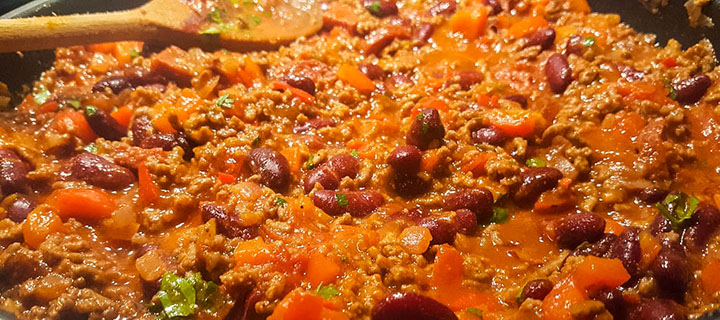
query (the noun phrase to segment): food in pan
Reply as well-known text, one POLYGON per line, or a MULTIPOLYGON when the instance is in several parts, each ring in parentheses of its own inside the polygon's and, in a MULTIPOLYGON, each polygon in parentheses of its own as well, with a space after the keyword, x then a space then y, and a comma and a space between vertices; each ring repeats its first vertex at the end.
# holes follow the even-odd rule
POLYGON ((720 192, 720 129, 718 68, 708 40, 683 50, 675 40, 659 47, 652 35, 634 33, 617 15, 592 14, 585 0, 349 1, 323 2, 324 31, 274 51, 241 53, 169 47, 157 49, 132 41, 56 49, 55 65, 43 74, 15 110, 3 113, 0 128, 0 276, 0 306, 23 319, 438 319, 692 319, 719 306, 720 276, 720 192))

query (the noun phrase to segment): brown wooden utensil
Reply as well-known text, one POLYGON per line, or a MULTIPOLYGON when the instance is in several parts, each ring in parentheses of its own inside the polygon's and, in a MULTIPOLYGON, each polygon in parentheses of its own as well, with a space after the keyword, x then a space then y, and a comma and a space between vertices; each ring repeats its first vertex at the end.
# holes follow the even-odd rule
POLYGON ((237 51, 244 51, 275 48, 301 37, 316 33, 322 26, 322 18, 320 10, 313 0, 279 0, 271 4, 272 8, 265 8, 267 14, 262 16, 262 23, 259 17, 251 16, 258 21, 251 26, 239 17, 228 17, 236 20, 233 26, 244 25, 248 29, 225 31, 215 29, 211 32, 203 29, 205 22, 213 20, 212 12, 194 7, 181 0, 152 0, 146 4, 136 9, 126 11, 90 14, 0 20, 0 52, 48 49, 66 46, 117 41, 142 41, 157 42, 185 47, 199 47, 210 50, 221 48, 237 51))

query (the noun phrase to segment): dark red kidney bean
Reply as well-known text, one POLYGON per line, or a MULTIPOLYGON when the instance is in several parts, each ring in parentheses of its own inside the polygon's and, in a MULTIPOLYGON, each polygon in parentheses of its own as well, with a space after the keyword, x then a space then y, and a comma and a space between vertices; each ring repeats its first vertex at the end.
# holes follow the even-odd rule
POLYGON ((415 31, 413 37, 416 40, 422 42, 427 42, 431 38, 435 31, 435 26, 429 23, 422 23, 415 31))
POLYGON ((146 244, 142 244, 134 253, 135 258, 139 258, 143 256, 149 252, 153 250, 155 250, 159 248, 159 246, 155 244, 151 244, 147 243, 146 244))
POLYGON ((422 194, 426 192, 430 186, 429 182, 424 180, 416 174, 396 174, 393 180, 394 189, 400 196, 405 197, 414 197, 422 194))
POLYGON ((387 26, 376 29, 372 31, 365 37, 366 41, 362 51, 367 55, 375 54, 376 55, 380 54, 383 49, 389 45, 396 39, 410 39, 412 35, 412 30, 410 27, 395 25, 387 25, 387 26))
POLYGON ((603 237, 606 222, 603 218, 596 214, 584 211, 579 213, 570 215, 559 220, 554 228, 556 240, 560 247, 570 249, 574 249, 584 242, 594 243, 603 237))
POLYGON ((363 3, 364 7, 373 15, 377 17, 382 18, 398 14, 398 7, 394 1, 380 0, 364 0, 363 3))
POLYGON ((112 190, 120 190, 125 188, 135 182, 135 177, 132 172, 128 169, 97 155, 89 153, 83 153, 71 158, 61 172, 61 178, 71 180, 80 180, 101 188, 112 190))
POLYGON ((126 135, 127 129, 120 124, 106 112, 95 107, 89 106, 85 109, 84 115, 88 124, 97 135, 108 140, 115 141, 119 140, 126 135))
POLYGON ((569 56, 569 55, 573 54, 582 57, 585 46, 582 44, 583 40, 583 37, 579 35, 575 34, 570 36, 566 44, 565 54, 569 56))
POLYGON ((480 128, 476 130, 471 133, 471 137, 474 143, 479 144, 487 143, 487 144, 495 146, 502 146, 505 142, 509 140, 509 136, 502 130, 498 128, 494 127, 486 127, 484 128, 480 128))
POLYGON ((27 193, 30 189, 30 180, 26 177, 31 169, 30 165, 20 159, 7 157, 7 158, 0 159, 0 189, 5 196, 15 193, 27 193))
POLYGON ((654 204, 661 201, 666 197, 669 192, 668 190, 661 189, 652 187, 654 188, 646 188, 640 191, 637 197, 642 201, 648 204, 654 204))
POLYGON ((524 286, 520 296, 520 300, 523 301, 528 298, 538 300, 543 300, 550 292, 553 288, 553 284, 550 280, 544 279, 536 279, 528 282, 524 286))
POLYGON ((385 71, 380 67, 376 65, 372 64, 362 64, 358 65, 358 67, 361 72, 366 75, 369 79, 373 80, 377 80, 382 79, 385 75, 385 71))
POLYGON ((446 196, 443 201, 443 209, 447 211, 456 211, 462 209, 467 209, 475 213, 478 222, 482 223, 488 221, 492 215, 493 211, 493 196, 491 192, 484 188, 479 188, 477 189, 465 189, 457 191, 446 196))
POLYGON ((545 72, 546 78, 552 92, 556 94, 562 94, 573 80, 572 71, 566 57, 561 54, 555 54, 551 55, 548 59, 545 66, 545 72))
POLYGON ((486 0, 484 4, 488 6, 493 10, 490 12, 490 16, 499 14, 503 10, 501 4, 499 0, 486 0))
POLYGON ((555 30, 551 28, 541 28, 532 33, 528 36, 524 47, 540 46, 542 51, 550 49, 553 46, 556 36, 555 30))
POLYGON ((705 94, 712 83, 710 78, 704 74, 699 74, 674 84, 673 86, 677 94, 676 99, 680 104, 693 104, 699 101, 705 94))
POLYGON ((451 83, 455 83, 459 84, 462 90, 469 90, 473 86, 482 82, 484 77, 480 72, 473 70, 464 70, 455 74, 449 81, 451 83))
POLYGON ((443 139, 445 135, 445 129, 440 117, 439 112, 433 108, 428 108, 422 110, 416 117, 411 125, 410 129, 407 134, 406 141, 407 145, 414 145, 423 150, 428 150, 434 141, 439 141, 443 139))
POLYGON ((402 319, 425 320, 458 320, 457 316, 445 305, 431 298, 413 293, 394 293, 381 300, 373 307, 371 315, 371 320, 397 320, 402 319))
POLYGON ((118 94, 124 90, 129 89, 133 87, 128 77, 126 76, 111 76, 102 79, 94 84, 92 88, 92 92, 104 92, 108 87, 114 94, 118 94))
POLYGON ((151 134, 153 130, 153 126, 150 118, 146 115, 139 115, 133 119, 132 123, 130 127, 130 132, 132 133, 133 145, 139 146, 146 137, 151 134))
POLYGON ((667 219, 664 215, 660 214, 658 214, 653 221, 650 226, 650 233, 655 236, 657 236, 661 233, 664 233, 672 231, 671 223, 669 219, 667 219))
POLYGON ((630 82, 641 80, 644 78, 644 72, 638 70, 630 66, 622 64, 617 64, 617 68, 621 75, 624 79, 630 82))
POLYGON ((300 134, 313 130, 315 130, 327 127, 331 127, 335 126, 335 122, 333 120, 320 118, 314 118, 316 119, 311 119, 301 124, 296 124, 293 128, 293 133, 300 134))
POLYGON ((4 148, 0 148, 0 160, 7 159, 13 159, 20 160, 26 162, 27 162, 17 151, 10 149, 4 148))
POLYGON ((316 86, 313 80, 307 77, 303 76, 298 76, 292 75, 281 79, 289 85, 293 87, 304 91, 311 95, 315 95, 316 90, 316 86))
POLYGON ((521 174, 521 180, 519 186, 514 191, 513 196, 516 202, 526 205, 531 205, 544 192, 552 189, 556 187, 558 182, 562 177, 562 173, 558 169, 547 167, 541 167, 537 168, 526 168, 521 174))
POLYGON ((142 141, 139 146, 144 149, 161 148, 165 151, 170 151, 177 147, 181 147, 184 151, 184 157, 187 159, 192 157, 193 153, 190 141, 184 132, 180 132, 176 133, 157 133, 146 136, 142 141))
POLYGON ((689 226, 685 230, 683 234, 682 243, 689 249, 693 251, 700 251, 704 249, 708 241, 716 232, 720 226, 720 211, 715 206, 708 204, 700 204, 694 212, 689 226))
POLYGON ((599 290, 590 292, 590 298, 594 300, 602 302, 605 306, 606 310, 616 319, 621 319, 626 311, 626 303, 624 299, 621 291, 615 288, 604 288, 599 290))
POLYGON ((478 224, 477 217, 474 212, 467 209, 460 209, 455 211, 455 215, 454 222, 456 224, 457 232, 462 234, 469 235, 473 234, 477 229, 478 224))
POLYGON ((658 254, 654 261, 650 264, 649 269, 658 286, 665 294, 674 298, 681 298, 687 289, 687 285, 690 279, 690 270, 686 258, 685 253, 680 249, 669 247, 663 247, 658 254))
POLYGON ((19 223, 23 222, 31 211, 38 205, 34 200, 19 195, 7 206, 6 211, 7 217, 14 222, 19 223))
POLYGON ((398 174, 415 174, 419 172, 422 159, 422 151, 414 145, 406 145, 397 147, 387 158, 387 162, 398 174))
POLYGON ((416 223, 419 223, 424 216, 425 218, 425 213, 419 208, 413 208, 411 209, 402 211, 402 217, 416 223))
POLYGON ((344 177, 349 177, 354 179, 359 171, 359 163, 358 159, 350 155, 346 154, 341 154, 332 157, 327 163, 328 167, 334 171, 341 180, 344 177))
POLYGON ((611 248, 609 252, 610 258, 616 258, 620 259, 623 265, 630 275, 635 276, 639 274, 642 255, 640 244, 640 237, 639 237, 641 230, 635 227, 626 227, 618 237, 618 239, 611 248))
POLYGON ((457 5, 456 1, 452 0, 441 0, 436 4, 429 8, 428 15, 433 16, 443 15, 448 17, 455 13, 457 9, 457 5))
POLYGON ((276 151, 268 148, 257 148, 250 151, 247 158, 247 162, 252 173, 260 175, 260 183, 265 186, 277 192, 281 192, 287 190, 290 179, 290 171, 288 161, 283 155, 276 151))
POLYGON ((258 236, 258 228, 254 226, 247 227, 242 225, 239 216, 232 214, 228 214, 225 207, 208 203, 203 203, 201 206, 201 215, 204 223, 211 219, 215 219, 217 232, 224 235, 229 238, 240 238, 244 240, 249 240, 258 236))
POLYGON ((504 97, 504 99, 518 103, 523 109, 526 109, 527 107, 527 99, 522 95, 519 94, 515 95, 511 95, 504 97))
POLYGON ((304 187, 305 192, 308 193, 314 188, 316 184, 320 184, 324 190, 335 190, 339 187, 340 179, 336 173, 332 169, 326 165, 321 165, 321 166, 311 171, 307 176, 305 180, 304 187))
POLYGON ((587 246, 583 246, 574 250, 571 254, 573 256, 588 256, 605 257, 609 257, 610 251, 615 244, 618 240, 618 236, 614 235, 615 234, 605 233, 600 240, 587 246))
POLYGON ((432 217, 428 217, 421 219, 418 225, 426 228, 430 231, 432 238, 430 245, 436 245, 448 243, 452 243, 454 241, 456 233, 458 232, 457 225, 450 220, 446 218, 432 217))
POLYGON ((349 213, 354 217, 363 217, 368 215, 376 209, 384 204, 384 200, 381 194, 377 192, 368 190, 358 191, 352 191, 342 192, 330 190, 316 190, 313 195, 313 201, 315 205, 329 215, 333 216, 337 216, 349 213))
POLYGON ((654 299, 652 300, 645 300, 635 307, 628 317, 628 319, 639 320, 686 320, 687 318, 681 306, 674 301, 665 299, 654 299))

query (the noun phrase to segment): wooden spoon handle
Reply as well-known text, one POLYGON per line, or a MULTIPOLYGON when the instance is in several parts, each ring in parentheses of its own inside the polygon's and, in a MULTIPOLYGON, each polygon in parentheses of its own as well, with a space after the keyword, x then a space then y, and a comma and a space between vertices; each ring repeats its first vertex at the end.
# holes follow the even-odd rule
POLYGON ((135 40, 140 41, 148 39, 154 36, 157 28, 145 19, 139 10, 126 11, 92 14, 14 19, 0 20, 0 52, 7 52, 44 49, 67 46, 113 41, 135 40))

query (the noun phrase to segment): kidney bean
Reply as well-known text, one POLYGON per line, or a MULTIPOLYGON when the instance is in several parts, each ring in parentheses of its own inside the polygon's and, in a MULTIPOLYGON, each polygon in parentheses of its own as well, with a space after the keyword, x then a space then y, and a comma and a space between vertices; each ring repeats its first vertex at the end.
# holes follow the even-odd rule
POLYGON ((674 84, 673 86, 677 94, 676 99, 680 104, 693 104, 699 101, 705 94, 712 83, 710 78, 704 74, 699 74, 674 84))
POLYGON ((27 193, 30 189, 30 182, 27 176, 31 168, 27 163, 18 158, 12 158, 8 157, 0 159, 0 189, 4 195, 9 195, 15 193, 27 193))
POLYGON ((112 190, 120 190, 126 188, 135 181, 135 177, 130 170, 114 163, 100 156, 89 153, 82 153, 70 159, 61 172, 61 178, 72 180, 80 180, 101 188, 112 190))
POLYGON ((668 190, 661 189, 652 187, 654 188, 646 188, 640 191, 637 197, 642 201, 648 204, 654 204, 661 201, 666 197, 669 192, 668 190))
POLYGON ((569 56, 569 55, 573 54, 582 57, 585 46, 582 43, 584 38, 579 35, 575 34, 569 37, 567 43, 566 42, 565 54, 569 56))
POLYGON ((594 300, 602 302, 605 306, 606 310, 616 319, 622 319, 622 317, 626 312, 626 303, 624 299, 621 291, 615 288, 604 288, 599 290, 590 292, 590 298, 594 300))
POLYGON ((337 216, 349 213, 354 217, 363 217, 368 215, 376 209, 384 204, 384 200, 381 194, 375 191, 366 190, 360 191, 350 191, 342 192, 330 190, 316 190, 313 195, 313 201, 315 205, 329 215, 333 216, 337 216))
POLYGON ((380 0, 364 0, 363 3, 364 7, 373 15, 377 17, 382 18, 398 14, 398 7, 394 1, 380 0))
POLYGON ((144 149, 161 148, 165 151, 170 151, 179 146, 184 150, 186 155, 191 155, 192 153, 190 143, 186 135, 182 131, 177 133, 157 133, 151 134, 145 137, 142 141, 139 146, 144 149))
POLYGON ((588 256, 590 255, 598 257, 609 257, 610 251, 615 244, 618 240, 618 236, 614 235, 615 234, 605 233, 600 240, 587 246, 583 246, 574 250, 571 254, 573 256, 588 256))
POLYGON ((224 235, 229 238, 240 238, 244 240, 249 240, 258 236, 258 228, 254 226, 247 227, 242 225, 241 219, 236 215, 227 213, 226 207, 208 203, 203 203, 201 206, 201 215, 204 223, 211 219, 215 219, 217 232, 224 235))
POLYGON ((139 146, 146 137, 151 134, 153 130, 153 126, 150 118, 146 115, 139 115, 133 119, 132 123, 130 127, 130 131, 132 135, 133 143, 134 145, 139 146))
POLYGON ((450 79, 448 84, 455 83, 459 84, 462 90, 468 90, 474 85, 478 84, 482 82, 484 77, 481 73, 474 70, 465 70, 458 72, 450 79))
POLYGON ((544 192, 552 189, 556 187, 558 182, 562 177, 562 173, 558 169, 547 167, 541 167, 537 168, 526 168, 521 174, 521 180, 519 186, 514 190, 513 195, 514 200, 520 204, 531 205, 544 192))
POLYGON ((514 95, 510 95, 505 97, 504 99, 518 103, 523 109, 526 109, 527 107, 527 100, 525 97, 525 96, 518 94, 514 95))
POLYGON ((619 236, 617 241, 612 245, 609 254, 611 258, 616 258, 620 259, 623 265, 630 275, 635 276, 639 274, 640 268, 640 263, 642 256, 640 245, 639 237, 641 230, 635 227, 626 227, 619 236))
POLYGON ((359 64, 358 67, 361 72, 366 75, 369 79, 374 80, 378 80, 382 79, 385 75, 385 71, 380 67, 376 65, 372 64, 359 64))
POLYGON ((433 108, 428 108, 421 111, 414 120, 407 134, 406 143, 409 145, 414 145, 423 150, 429 149, 434 141, 439 141, 443 139, 445 135, 445 129, 443 125, 438 111, 433 108))
POLYGON ((396 174, 393 180, 394 189, 400 196, 405 197, 414 197, 422 194, 426 192, 430 185, 429 182, 424 180, 420 177, 415 174, 396 174))
POLYGON ((669 247, 663 247, 658 254, 654 261, 650 264, 649 269, 659 288, 666 294, 674 298, 682 298, 687 288, 687 285, 690 279, 690 272, 685 253, 680 249, 669 247))
POLYGON ((84 115, 88 124, 97 135, 108 140, 116 141, 119 140, 126 135, 127 129, 120 124, 106 112, 93 106, 87 106, 84 115))
POLYGON ((7 206, 6 211, 7 217, 14 222, 19 223, 23 222, 31 211, 38 205, 34 200, 19 195, 7 206))
POLYGON ((473 234, 477 229, 478 224, 477 217, 474 212, 467 209, 460 209, 455 211, 455 215, 454 222, 457 228, 457 232, 462 234, 469 235, 473 234))
POLYGON ((562 94, 573 80, 572 71, 566 57, 558 53, 551 55, 548 59, 545 66, 545 74, 549 85, 552 92, 556 94, 562 94))
POLYGON ((283 155, 278 152, 268 148, 257 148, 250 151, 246 161, 253 174, 260 174, 260 183, 277 192, 281 192, 286 190, 289 184, 290 176, 290 171, 288 161, 283 155))
POLYGON ((148 72, 141 70, 134 69, 136 70, 129 69, 125 75, 113 76, 107 77, 100 80, 93 85, 92 90, 94 92, 103 92, 107 89, 110 89, 114 94, 118 94, 126 89, 131 89, 139 86, 152 85, 159 85, 164 86, 168 82, 166 78, 160 74, 152 72, 148 72))
POLYGON ((456 12, 457 8, 457 4, 455 0, 441 0, 436 4, 429 8, 428 15, 433 16, 443 15, 447 17, 451 16, 456 12))
POLYGON ((363 52, 368 55, 374 54, 376 55, 380 54, 383 49, 389 45, 396 39, 409 39, 412 35, 412 31, 410 27, 394 25, 389 25, 387 26, 378 28, 370 32, 366 37, 365 45, 363 48, 363 52))
POLYGON ((639 320, 686 320, 687 318, 681 306, 678 305, 675 301, 664 299, 655 299, 651 300, 645 300, 635 307, 628 318, 628 319, 639 320))
POLYGON ((413 293, 394 293, 381 300, 372 308, 371 320, 395 320, 402 319, 425 320, 458 320, 457 316, 447 307, 443 304, 431 298, 413 293))
POLYGON ((415 31, 413 35, 413 38, 418 41, 423 42, 427 42, 431 38, 435 31, 435 26, 429 23, 422 23, 415 31))
POLYGON ((474 143, 479 144, 487 143, 487 144, 495 146, 502 146, 509 138, 509 136, 505 134, 503 130, 495 127, 487 127, 483 128, 479 128, 471 133, 471 137, 474 143))
POLYGON ((687 248, 693 251, 700 251, 704 248, 711 236, 714 235, 720 226, 720 211, 715 206, 708 204, 700 204, 693 214, 690 224, 684 231, 682 241, 687 248))
POLYGON ((653 221, 650 226, 650 233, 655 236, 657 236, 661 233, 664 233, 672 231, 671 224, 670 220, 661 214, 658 214, 653 221))
POLYGON ((413 209, 405 210, 401 211, 401 216, 406 219, 412 221, 416 223, 420 223, 421 219, 425 217, 425 213, 419 208, 411 208, 413 209))
POLYGON ((415 174, 419 172, 422 159, 422 151, 413 145, 398 146, 387 158, 387 162, 398 174, 415 174))
POLYGON ((523 301, 529 298, 537 300, 543 300, 550 292, 553 288, 553 284, 550 280, 544 279, 535 279, 527 282, 523 288, 520 296, 520 300, 523 301))
POLYGON ((462 209, 467 209, 475 213, 478 222, 485 222, 489 220, 493 212, 493 196, 491 192, 484 188, 480 188, 476 189, 463 189, 450 194, 443 199, 443 209, 447 211, 456 211, 462 209))
POLYGON ((540 46, 542 51, 550 49, 553 46, 556 36, 555 30, 551 28, 541 28, 527 36, 525 46, 523 47, 540 46))
POLYGON ((332 157, 327 164, 337 175, 340 178, 346 177, 355 178, 359 170, 359 164, 358 159, 350 155, 346 154, 341 154, 332 157))
POLYGON ((2 148, 0 148, 0 160, 7 159, 11 159, 20 160, 24 162, 28 162, 16 151, 12 149, 2 148))
POLYGON ((433 217, 427 217, 420 220, 419 225, 428 229, 432 235, 432 239, 430 245, 436 245, 448 243, 452 243, 454 241, 456 233, 458 232, 457 225, 450 220, 445 218, 433 217))
POLYGON ((118 94, 124 90, 132 88, 132 85, 127 76, 111 76, 102 79, 95 83, 92 88, 92 92, 104 92, 108 87, 114 94, 118 94))
POLYGON ((486 0, 485 3, 485 5, 490 7, 492 9, 490 13, 491 16, 499 14, 503 10, 501 4, 499 0, 486 0))
POLYGON ((283 78, 282 80, 289 85, 296 88, 304 91, 309 94, 314 96, 316 91, 316 87, 314 81, 308 77, 291 75, 283 78))
POLYGON ((340 179, 332 169, 326 165, 321 165, 321 166, 311 171, 308 175, 305 180, 304 189, 307 194, 314 188, 316 184, 320 184, 324 190, 335 190, 339 187, 340 179))
POLYGON ((555 227, 555 234, 558 245, 563 248, 574 249, 584 242, 588 242, 592 243, 601 239, 604 234, 605 224, 605 220, 596 214, 584 211, 579 213, 570 215, 559 220, 555 227))
POLYGON ((149 252, 153 250, 155 250, 159 248, 159 246, 155 244, 145 243, 147 244, 142 244, 136 251, 135 249, 134 256, 135 258, 139 258, 143 256, 149 252))
POLYGON ((296 124, 293 128, 293 132, 297 134, 301 134, 313 130, 315 130, 327 127, 331 127, 335 126, 335 122, 333 120, 320 118, 314 118, 316 119, 311 119, 301 124, 296 124))
POLYGON ((622 64, 617 64, 617 68, 621 75, 624 79, 630 82, 641 80, 644 78, 644 72, 638 70, 630 66, 622 64))

